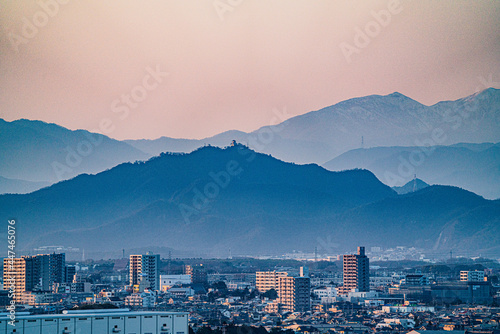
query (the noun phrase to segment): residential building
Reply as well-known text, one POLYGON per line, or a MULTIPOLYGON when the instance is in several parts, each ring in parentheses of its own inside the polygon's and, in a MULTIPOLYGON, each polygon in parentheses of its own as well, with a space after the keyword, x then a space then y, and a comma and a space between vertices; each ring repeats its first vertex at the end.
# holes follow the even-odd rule
POLYGON ((360 292, 366 292, 370 291, 369 268, 369 260, 365 253, 365 247, 358 247, 358 251, 357 254, 347 255, 343 255, 343 286, 339 290, 339 294, 343 295, 347 295, 349 291, 354 289, 360 292))
POLYGON ((144 255, 130 255, 129 270, 129 282, 131 286, 133 286, 141 284, 141 280, 146 280, 149 284, 149 288, 153 290, 160 290, 160 277, 159 272, 160 258, 158 254, 153 254, 149 252, 144 255))
POLYGON ((278 302, 282 311, 297 312, 305 312, 310 310, 310 277, 298 277, 284 276, 279 278, 279 283, 277 291, 278 293, 278 302))
POLYGON ((479 271, 475 270, 477 271, 461 271, 460 274, 460 281, 479 282, 484 281, 485 276, 484 271, 479 271))
POLYGON ((257 271, 256 274, 256 289, 262 293, 267 291, 271 289, 278 290, 279 282, 279 278, 288 276, 288 272, 266 271, 257 271))
POLYGON ((25 258, 4 258, 3 265, 3 289, 6 290, 13 291, 14 293, 13 299, 17 302, 20 302, 22 298, 22 294, 26 291, 25 289, 26 285, 25 270, 25 258))

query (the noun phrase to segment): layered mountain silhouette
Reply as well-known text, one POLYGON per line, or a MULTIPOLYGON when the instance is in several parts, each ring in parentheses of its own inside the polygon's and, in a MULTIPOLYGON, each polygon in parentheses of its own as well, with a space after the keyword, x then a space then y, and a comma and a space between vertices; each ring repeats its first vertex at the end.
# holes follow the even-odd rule
MULTIPOLYGON (((233 139, 245 144, 256 151, 266 153, 284 161, 299 163, 323 163, 349 150, 363 147, 388 146, 432 146, 447 145, 463 142, 477 143, 488 142, 500 142, 500 90, 491 88, 459 100, 441 102, 427 107, 399 93, 384 96, 376 95, 350 99, 322 109, 287 119, 286 109, 276 110, 270 121, 286 120, 274 126, 266 126, 250 133, 238 131, 228 131, 209 138, 199 140, 162 137, 155 140, 134 140, 120 141, 84 130, 73 131, 54 124, 49 124, 39 121, 20 120, 9 122, 0 119, 0 177, 31 182, 43 182, 31 189, 74 177, 82 173, 98 173, 121 163, 147 159, 163 152, 189 152, 206 145, 223 147, 233 139)), ((489 198, 498 198, 497 192, 482 189, 483 181, 474 180, 475 175, 469 174, 471 182, 466 184, 454 182, 468 179, 462 175, 456 175, 444 181, 421 177, 428 182, 457 185, 481 194, 489 198)), ((22 182, 0 182, 0 192, 24 193, 27 189, 22 182)), ((391 186, 401 186, 410 179, 403 179, 399 183, 389 182, 375 172, 380 179, 391 186)), ((490 173, 485 171, 482 180, 490 173)))
POLYGON ((420 178, 431 184, 454 185, 471 191, 490 199, 500 198, 500 144, 485 143, 481 144, 461 144, 447 146, 411 147, 379 147, 367 149, 358 149, 349 151, 322 165, 328 170, 337 171, 358 168, 364 168, 370 170, 383 182, 391 186, 401 186, 413 179, 415 174, 420 178))
MULTIPOLYGON (((52 183, 73 177, 82 173, 96 173, 115 166, 123 162, 147 159, 149 155, 123 142, 98 134, 83 130, 73 131, 60 126, 39 121, 32 121, 23 119, 11 122, 0 119, 0 176, 10 179, 16 179, 34 182, 52 183)), ((1 192, 6 192, 4 187, 1 192)))
POLYGON ((95 175, 81 175, 29 194, 0 196, 0 215, 4 219, 17 219, 18 251, 54 244, 83 248, 89 252, 117 251, 123 248, 164 247, 209 256, 224 256, 231 249, 234 254, 277 254, 294 250, 311 250, 317 247, 325 253, 341 252, 361 243, 370 246, 392 247, 403 244, 426 248, 436 252, 448 252, 450 248, 458 247, 472 253, 499 251, 500 204, 455 187, 431 186, 408 195, 399 195, 366 170, 332 172, 315 165, 298 165, 281 161, 268 155, 257 153, 239 144, 227 148, 203 147, 189 154, 162 154, 145 162, 125 163, 95 175))
MULTIPOLYGON (((431 106, 426 106, 397 92, 386 96, 374 95, 350 99, 325 108, 288 119, 275 126, 266 126, 250 133, 231 131, 197 141, 173 139, 165 137, 155 140, 131 140, 127 143, 153 155, 166 151, 175 152, 186 152, 197 147, 207 144, 218 146, 225 146, 229 140, 234 139, 245 144, 257 151, 270 154, 282 160, 297 163, 324 163, 349 150, 361 148, 363 143, 365 147, 388 146, 425 146, 448 145, 463 142, 479 143, 486 142, 500 142, 500 89, 489 88, 483 91, 455 101, 443 101, 431 106)), ((279 110, 275 113, 282 117, 284 110, 279 110)))

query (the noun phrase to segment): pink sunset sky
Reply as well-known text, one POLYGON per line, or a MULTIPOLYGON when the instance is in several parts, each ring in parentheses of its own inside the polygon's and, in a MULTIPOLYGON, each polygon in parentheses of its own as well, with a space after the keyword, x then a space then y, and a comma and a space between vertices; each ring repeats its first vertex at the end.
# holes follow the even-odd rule
POLYGON ((1 0, 0 23, 0 117, 8 121, 24 118, 55 123, 71 129, 85 129, 103 132, 99 127, 102 122, 113 125, 106 135, 119 139, 157 138, 161 136, 184 138, 203 138, 231 129, 250 131, 269 124, 274 117, 273 109, 286 109, 291 116, 322 108, 350 98, 374 94, 388 94, 397 91, 427 105, 463 97, 485 88, 484 80, 497 85, 500 79, 500 1, 398 1, 282 0, 220 0, 70 1, 55 0, 27 1, 1 0), (149 74, 156 69, 169 74, 154 77, 149 74))

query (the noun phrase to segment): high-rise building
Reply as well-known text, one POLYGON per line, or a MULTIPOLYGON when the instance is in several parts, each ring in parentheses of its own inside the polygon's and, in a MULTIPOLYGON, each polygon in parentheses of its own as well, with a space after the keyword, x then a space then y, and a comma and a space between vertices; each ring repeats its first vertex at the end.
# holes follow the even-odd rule
POLYGON ((129 270, 129 281, 131 286, 140 284, 142 280, 146 280, 149 284, 149 288, 153 290, 160 290, 159 272, 160 258, 158 254, 153 254, 149 252, 144 255, 130 255, 129 270))
POLYGON ((22 294, 26 291, 25 288, 26 284, 25 277, 25 258, 4 258, 3 265, 3 289, 6 290, 13 291, 14 293, 13 299, 17 302, 20 302, 22 298, 22 294))
POLYGON ((278 301, 280 309, 285 312, 305 312, 310 310, 310 277, 299 277, 283 276, 278 278, 279 282, 277 291, 278 293, 278 301))
POLYGON ((279 282, 279 278, 288 276, 288 272, 266 271, 257 271, 256 274, 256 288, 259 292, 263 293, 271 289, 278 290, 279 282))
POLYGON ((65 282, 65 253, 60 253, 58 254, 54 253, 49 255, 49 264, 50 278, 51 284, 54 283, 61 283, 65 282))
POLYGON ((33 256, 24 256, 25 262, 26 291, 51 291, 54 283, 61 283, 65 282, 65 253, 58 254, 55 253, 51 254, 40 254, 33 256))
POLYGON ((74 266, 65 266, 65 282, 69 284, 73 283, 74 277, 76 274, 76 267, 74 266))
POLYGON ((350 291, 354 289, 360 292, 369 292, 370 288, 369 281, 369 260, 365 253, 365 247, 358 247, 357 254, 347 255, 343 255, 343 286, 339 289, 339 293, 343 295, 347 295, 350 291))

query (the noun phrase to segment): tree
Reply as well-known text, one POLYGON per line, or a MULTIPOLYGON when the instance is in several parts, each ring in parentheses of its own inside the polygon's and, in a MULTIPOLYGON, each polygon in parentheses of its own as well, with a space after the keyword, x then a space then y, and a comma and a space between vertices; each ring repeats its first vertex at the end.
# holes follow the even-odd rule
POLYGON ((262 294, 262 296, 271 299, 269 300, 273 300, 277 298, 278 296, 278 294, 275 289, 271 289, 262 294))

